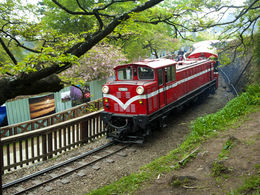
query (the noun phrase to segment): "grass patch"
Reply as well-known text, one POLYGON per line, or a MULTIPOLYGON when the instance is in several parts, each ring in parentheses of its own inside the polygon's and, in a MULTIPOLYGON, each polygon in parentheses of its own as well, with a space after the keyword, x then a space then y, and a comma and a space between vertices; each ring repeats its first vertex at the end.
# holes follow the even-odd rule
POLYGON ((256 142, 255 138, 248 138, 250 139, 246 139, 243 143, 245 143, 247 145, 254 145, 256 142))
POLYGON ((102 195, 109 194, 115 194, 119 193, 121 194, 125 194, 128 192, 132 192, 138 189, 143 182, 148 181, 148 179, 152 176, 147 172, 141 172, 139 173, 134 173, 128 176, 124 177, 112 184, 99 189, 92 192, 91 194, 98 194, 102 195))
POLYGON ((180 187, 193 185, 191 184, 198 179, 194 178, 196 177, 188 176, 173 176, 171 180, 170 186, 171 185, 173 187, 180 187))
MULTIPOLYGON (((90 193, 91 195, 118 194, 132 194, 144 184, 144 182, 148 181, 154 178, 159 174, 166 173, 175 169, 177 169, 181 166, 178 162, 189 154, 193 150, 198 147, 204 141, 213 136, 217 134, 218 131, 223 130, 239 121, 240 118, 248 113, 259 110, 260 100, 260 85, 255 85, 249 87, 247 91, 238 97, 233 99, 222 109, 216 113, 200 117, 193 121, 191 125, 191 132, 180 146, 172 151, 170 151, 168 155, 163 156, 157 159, 141 168, 139 172, 123 177, 119 180, 109 185, 103 187, 99 189, 94 190, 90 193)), ((189 158, 184 162, 186 163, 192 158, 189 158)))
POLYGON ((212 176, 217 177, 222 176, 220 175, 226 174, 230 172, 228 168, 228 167, 225 166, 223 162, 224 161, 217 161, 212 164, 211 172, 212 176))
POLYGON ((233 169, 226 166, 225 167, 224 160, 228 159, 231 149, 233 148, 236 142, 240 142, 235 138, 236 137, 230 136, 229 137, 218 156, 217 160, 212 163, 211 172, 211 174, 213 177, 218 177, 215 179, 217 180, 221 178, 217 178, 220 177, 228 177, 228 175, 227 174, 231 172, 231 170, 233 169))
POLYGON ((255 166, 256 174, 250 176, 245 179, 243 185, 239 187, 239 188, 234 191, 233 190, 228 194, 233 195, 251 194, 259 195, 260 193, 260 164, 256 164, 255 166))
POLYGON ((239 142, 239 140, 238 140, 234 137, 233 136, 229 136, 229 137, 220 153, 218 156, 218 161, 224 160, 228 159, 231 149, 235 146, 235 142, 239 142))

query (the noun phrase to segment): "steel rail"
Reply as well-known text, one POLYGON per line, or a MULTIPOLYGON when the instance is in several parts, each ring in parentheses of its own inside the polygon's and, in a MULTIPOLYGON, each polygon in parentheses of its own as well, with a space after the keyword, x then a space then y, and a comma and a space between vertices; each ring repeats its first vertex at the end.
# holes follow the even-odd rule
POLYGON ((50 179, 44 181, 40 183, 28 188, 23 190, 13 194, 16 195, 24 193, 38 187, 55 180, 65 176, 72 173, 85 167, 93 164, 97 162, 114 154, 128 147, 130 144, 126 145, 125 145, 119 149, 118 149, 115 151, 99 158, 99 159, 94 160, 78 167, 74 169, 63 173, 57 176, 50 179))
POLYGON ((85 157, 102 150, 106 148, 115 144, 113 141, 94 149, 82 154, 71 158, 67 160, 57 164, 51 167, 46 168, 42 170, 26 176, 13 181, 2 185, 2 189, 5 189, 15 185, 21 183, 38 176, 61 167, 73 162, 74 162, 85 157))

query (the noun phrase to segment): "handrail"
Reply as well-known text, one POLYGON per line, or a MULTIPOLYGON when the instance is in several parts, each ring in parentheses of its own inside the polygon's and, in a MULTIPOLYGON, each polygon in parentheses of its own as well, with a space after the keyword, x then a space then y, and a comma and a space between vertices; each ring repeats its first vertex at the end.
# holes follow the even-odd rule
POLYGON ((98 100, 93 101, 79 105, 77 106, 58 113, 56 113, 46 116, 16 124, 3 127, 0 128, 0 137, 5 137, 10 136, 21 133, 41 128, 48 126, 54 125, 54 124, 62 122, 69 119, 79 117, 80 115, 90 113, 87 109, 88 107, 92 105, 99 109, 103 106, 102 103, 102 99, 98 99, 98 100))
POLYGON ((64 122, 59 123, 46 127, 32 131, 22 133, 6 137, 1 138, 2 145, 8 142, 16 141, 18 139, 31 137, 44 132, 44 133, 48 133, 48 131, 50 131, 54 129, 56 129, 60 127, 65 126, 69 124, 75 123, 84 120, 82 119, 90 118, 90 117, 95 115, 98 114, 103 111, 103 109, 98 111, 90 113, 91 114, 83 115, 83 116, 68 120, 64 122))
POLYGON ((66 113, 73 110, 76 110, 81 107, 85 105, 89 105, 88 104, 96 102, 101 100, 102 99, 97 99, 99 100, 96 100, 89 102, 81 104, 77 106, 73 107, 69 109, 67 109, 61 112, 56 113, 46 116, 41 117, 27 121, 19 123, 14 124, 12 125, 1 127, 0 130, 4 129, 5 128, 15 127, 19 125, 27 124, 29 122, 35 122, 41 120, 47 119, 54 116, 66 113))
POLYGON ((28 165, 32 164, 49 159, 66 151, 99 138, 106 134, 106 129, 101 119, 101 113, 103 109, 85 114, 76 118, 74 118, 55 124, 30 131, 24 132, 17 134, 1 138, 0 141, 1 145, 0 150, 1 155, 0 164, 2 168, 2 173, 6 170, 11 170, 28 165))

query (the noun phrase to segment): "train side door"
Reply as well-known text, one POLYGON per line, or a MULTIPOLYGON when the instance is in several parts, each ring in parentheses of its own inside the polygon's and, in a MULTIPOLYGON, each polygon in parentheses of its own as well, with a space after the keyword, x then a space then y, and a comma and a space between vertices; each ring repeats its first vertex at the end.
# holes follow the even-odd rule
POLYGON ((158 88, 159 98, 159 102, 160 108, 164 107, 166 103, 165 88, 164 73, 164 69, 162 68, 160 69, 158 69, 158 88))

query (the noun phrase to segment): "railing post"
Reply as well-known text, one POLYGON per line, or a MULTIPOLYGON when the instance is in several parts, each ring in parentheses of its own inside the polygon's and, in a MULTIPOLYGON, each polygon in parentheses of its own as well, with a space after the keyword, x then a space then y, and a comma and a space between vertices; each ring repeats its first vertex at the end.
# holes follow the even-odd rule
POLYGON ((43 135, 42 136, 42 150, 43 160, 47 160, 47 143, 46 134, 45 134, 43 135))
POLYGON ((99 101, 99 108, 102 109, 102 101, 99 101))
POLYGON ((88 141, 88 120, 85 120, 81 122, 80 125, 80 132, 82 144, 87 143, 88 141))
POLYGON ((99 110, 99 101, 96 101, 95 104, 96 109, 99 110))
MULTIPOLYGON (((48 135, 47 133, 48 137, 48 153, 52 153, 53 151, 53 144, 52 133, 51 131, 48 135)), ((53 154, 50 154, 48 157, 49 159, 53 157, 53 154)))

